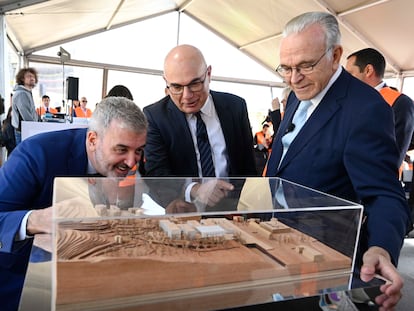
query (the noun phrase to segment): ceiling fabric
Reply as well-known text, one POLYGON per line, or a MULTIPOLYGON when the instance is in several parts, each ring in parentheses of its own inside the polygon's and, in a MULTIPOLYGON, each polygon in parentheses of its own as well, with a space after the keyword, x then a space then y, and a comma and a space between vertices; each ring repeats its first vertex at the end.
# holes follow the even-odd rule
POLYGON ((378 0, 374 1, 360 0, 227 0, 202 0, 182 1, 160 0, 59 0, 41 1, 37 0, 17 1, 0 0, 0 13, 5 15, 8 36, 15 48, 24 55, 29 55, 37 51, 73 40, 174 11, 178 11, 188 15, 267 68, 274 69, 279 64, 278 51, 283 27, 292 17, 308 11, 325 11, 334 14, 339 20, 345 57, 354 51, 371 46, 382 52, 387 60, 387 76, 397 76, 401 77, 414 75, 414 52, 410 28, 414 30, 414 0, 378 0))

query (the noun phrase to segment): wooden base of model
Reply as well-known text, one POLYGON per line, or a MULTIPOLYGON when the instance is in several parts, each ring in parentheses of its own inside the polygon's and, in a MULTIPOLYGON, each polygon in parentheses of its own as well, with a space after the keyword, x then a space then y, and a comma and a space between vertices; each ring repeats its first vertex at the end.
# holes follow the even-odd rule
POLYGON ((135 310, 139 305, 139 310, 212 310, 274 301, 274 295, 301 297, 316 294, 320 289, 347 285, 352 260, 314 239, 281 223, 275 219, 265 222, 254 219, 245 220, 242 216, 233 219, 217 218, 202 219, 198 218, 166 218, 102 220, 91 222, 72 222, 60 223, 57 230, 56 297, 57 310, 120 310, 135 310))

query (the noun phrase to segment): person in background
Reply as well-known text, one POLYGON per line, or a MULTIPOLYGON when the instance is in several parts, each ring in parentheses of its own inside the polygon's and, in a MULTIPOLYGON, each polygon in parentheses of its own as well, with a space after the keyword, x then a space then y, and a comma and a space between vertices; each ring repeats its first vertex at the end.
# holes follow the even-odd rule
POLYGON ((272 101, 272 109, 269 109, 268 115, 264 122, 272 123, 272 138, 271 136, 272 141, 269 148, 269 152, 266 163, 262 171, 262 176, 266 176, 267 168, 267 162, 270 156, 271 150, 272 145, 274 136, 278 130, 285 110, 288 97, 291 92, 291 88, 288 86, 282 90, 281 98, 283 99, 280 102, 278 97, 275 97, 272 101))
POLYGON ((50 107, 50 97, 47 95, 43 95, 42 98, 42 106, 38 108, 36 108, 36 111, 39 117, 45 114, 46 113, 54 113, 52 114, 59 112, 54 108, 50 107))
MULTIPOLYGON (((6 118, 3 120, 2 125, 1 132, 2 140, 2 146, 6 147, 7 153, 7 159, 11 154, 16 145, 15 140, 14 129, 11 123, 12 106, 12 102, 8 110, 6 118)), ((11 94, 10 101, 12 101, 12 98, 13 94, 11 94)))
POLYGON ((76 99, 75 99, 73 100, 72 101, 72 106, 69 107, 70 114, 74 117, 76 117, 76 112, 75 114, 76 108, 80 107, 80 101, 76 99))
POLYGON ((281 98, 282 98, 279 102, 279 98, 277 97, 272 100, 272 108, 271 110, 269 109, 267 120, 272 122, 274 131, 275 133, 278 129, 285 110, 288 97, 291 91, 291 87, 285 87, 282 91, 281 98))
POLYGON ((21 121, 32 121, 36 122, 39 120, 38 116, 36 112, 35 106, 32 94, 32 90, 36 85, 38 81, 38 77, 37 72, 34 68, 24 68, 19 70, 16 76, 16 82, 17 84, 14 90, 12 109, 12 124, 14 128, 16 146, 21 142, 21 121))
POLYGON ((128 88, 126 86, 122 85, 115 85, 115 86, 111 88, 111 89, 106 96, 107 97, 113 96, 118 97, 125 97, 131 100, 133 100, 133 98, 132 94, 128 88))
POLYGON ((256 166, 259 172, 263 172, 263 170, 270 154, 273 141, 273 126, 271 122, 267 122, 265 121, 262 126, 262 130, 256 133, 254 137, 254 146, 256 161, 256 166))
POLYGON ((354 76, 379 91, 386 101, 392 108, 394 117, 395 129, 395 135, 397 146, 399 150, 399 164, 401 165, 404 160, 412 139, 414 128, 414 104, 411 98, 395 89, 387 86, 383 80, 386 66, 386 62, 384 56, 378 51, 372 48, 367 48, 354 52, 347 57, 346 70, 354 76))
MULTIPOLYGON (((400 298, 403 280, 396 268, 404 237, 410 226, 409 210, 403 189, 398 178, 399 154, 395 141, 392 110, 379 93, 371 87, 355 78, 340 66, 343 49, 340 43, 340 34, 338 22, 333 15, 323 12, 308 12, 294 18, 288 22, 283 31, 280 48, 280 64, 277 68, 278 72, 292 89, 280 127, 275 137, 267 169, 267 176, 275 176, 342 198, 362 204, 364 208, 364 221, 361 231, 356 262, 356 267, 363 281, 370 281, 377 273, 391 282, 380 287, 381 293, 375 300, 382 310, 393 310, 400 298), (288 130, 292 123, 296 125, 292 131, 288 130)), ((281 191, 274 196, 283 207, 282 197, 288 202, 289 197, 285 197, 281 186, 281 191)))
POLYGON ((92 111, 88 108, 86 106, 88 101, 87 101, 86 97, 82 97, 80 101, 80 106, 76 108, 75 109, 75 113, 76 117, 81 118, 90 118, 92 115, 92 111))
POLYGON ((53 181, 56 176, 86 176, 98 173, 108 177, 125 177, 133 166, 140 160, 143 148, 146 142, 147 122, 145 117, 140 108, 133 102, 125 98, 108 97, 100 102, 89 123, 89 128, 63 130, 39 134, 31 137, 19 144, 8 161, 0 169, 0 298, 2 302, 1 310, 17 310, 34 235, 41 233, 50 233, 52 229, 52 211, 53 181))

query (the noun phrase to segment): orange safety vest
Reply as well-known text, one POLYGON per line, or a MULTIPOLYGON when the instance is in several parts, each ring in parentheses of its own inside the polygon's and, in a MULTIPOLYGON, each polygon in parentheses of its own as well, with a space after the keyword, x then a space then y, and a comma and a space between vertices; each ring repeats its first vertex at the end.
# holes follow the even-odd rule
MULTIPOLYGON (((42 115, 46 113, 46 111, 44 107, 38 107, 40 108, 36 108, 36 111, 38 115, 42 115)), ((49 113, 56 113, 58 112, 55 108, 49 107, 49 113)))
POLYGON ((257 132, 256 135, 257 144, 262 144, 263 146, 265 142, 265 138, 263 132, 259 131, 261 132, 257 132))
POLYGON ((384 87, 379 91, 387 103, 392 107, 394 104, 396 100, 401 94, 400 92, 396 90, 389 87, 384 87))
MULTIPOLYGON (((261 131, 256 133, 256 143, 258 144, 262 144, 263 146, 267 145, 266 139, 264 134, 261 131)), ((269 147, 267 149, 269 155, 270 155, 271 149, 271 145, 269 145, 269 147)))
POLYGON ((81 107, 77 107, 76 109, 75 107, 75 111, 76 117, 86 118, 90 118, 92 115, 92 111, 88 108, 86 108, 86 112, 83 111, 81 107))

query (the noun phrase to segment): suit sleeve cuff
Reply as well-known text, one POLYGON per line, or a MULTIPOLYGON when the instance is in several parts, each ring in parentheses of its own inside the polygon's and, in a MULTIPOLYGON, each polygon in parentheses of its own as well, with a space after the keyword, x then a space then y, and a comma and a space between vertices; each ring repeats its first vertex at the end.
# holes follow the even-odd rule
POLYGON ((23 218, 18 232, 16 235, 15 240, 18 241, 22 241, 28 238, 32 238, 34 236, 31 236, 27 235, 27 230, 26 230, 28 218, 32 211, 28 211, 23 218))
POLYGON ((185 192, 185 201, 189 203, 192 203, 191 194, 191 190, 194 185, 198 183, 195 182, 193 182, 189 183, 186 187, 185 192))

